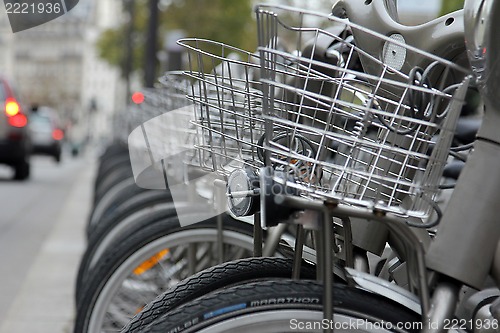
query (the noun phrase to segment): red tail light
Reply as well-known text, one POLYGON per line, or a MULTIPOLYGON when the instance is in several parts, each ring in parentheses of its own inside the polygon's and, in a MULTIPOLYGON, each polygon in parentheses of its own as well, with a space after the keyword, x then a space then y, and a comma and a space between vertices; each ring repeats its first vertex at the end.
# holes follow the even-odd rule
POLYGON ((24 114, 18 113, 16 115, 8 117, 8 121, 11 126, 19 128, 26 126, 28 122, 27 118, 24 114))
POLYGON ((144 94, 140 92, 135 92, 132 96, 132 101, 136 104, 140 104, 144 102, 145 98, 144 94))
POLYGON ((10 97, 6 99, 5 104, 5 114, 7 115, 9 124, 14 127, 21 128, 27 125, 28 121, 27 117, 22 113, 21 114, 21 109, 19 104, 14 98, 10 97))
POLYGON ((54 131, 53 129, 52 136, 54 140, 58 140, 58 141, 63 139, 64 138, 64 134, 62 130, 60 129, 55 129, 54 131))
POLYGON ((5 104, 5 112, 8 117, 12 117, 15 116, 20 113, 20 106, 17 101, 13 98, 7 98, 5 104))

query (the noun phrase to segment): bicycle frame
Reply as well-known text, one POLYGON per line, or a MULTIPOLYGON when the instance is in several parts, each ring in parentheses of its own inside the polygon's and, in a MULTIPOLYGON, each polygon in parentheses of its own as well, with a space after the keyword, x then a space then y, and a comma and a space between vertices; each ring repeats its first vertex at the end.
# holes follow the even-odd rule
MULTIPOLYGON (((406 26, 396 22, 397 14, 394 10, 396 1, 373 1, 369 6, 363 1, 358 0, 352 1, 346 1, 340 0, 334 6, 333 12, 341 12, 353 22, 386 35, 390 35, 397 31, 403 35, 407 43, 421 49, 468 67, 464 42, 463 11, 458 11, 418 26, 406 26)), ((353 242, 362 248, 370 250, 374 253, 379 254, 387 240, 388 235, 380 225, 367 225, 362 221, 354 219, 352 224, 354 237, 353 242)), ((374 43, 372 37, 359 32, 355 35, 357 43, 370 54, 377 56, 381 53, 381 45, 374 43)), ((426 66, 418 59, 408 59, 409 63, 421 66, 426 66)), ((376 73, 377 69, 368 67, 365 71, 376 73)), ((421 234, 423 242, 428 243, 427 235, 421 234)))
MULTIPOLYGON (((488 12, 485 39, 488 53, 497 54, 497 45, 493 44, 491 48, 493 17, 500 15, 500 2, 484 0, 473 2, 469 1, 465 11, 467 45, 477 68, 491 70, 493 74, 484 79, 483 91, 486 97, 487 112, 478 136, 474 151, 469 158, 439 226, 436 239, 431 240, 427 233, 417 234, 399 215, 373 207, 367 208, 352 207, 331 199, 314 201, 291 195, 273 195, 265 183, 273 177, 262 171, 260 181, 261 212, 264 226, 268 201, 262 198, 273 197, 277 207, 287 207, 313 213, 304 218, 312 227, 321 230, 316 234, 318 242, 317 253, 318 275, 323 282, 333 281, 333 268, 334 234, 332 220, 334 216, 342 219, 347 243, 345 255, 348 282, 393 300, 415 311, 421 310, 423 322, 438 324, 425 326, 424 332, 442 332, 445 320, 453 317, 458 298, 459 289, 463 284, 480 289, 490 273, 500 286, 500 229, 495 224, 500 176, 490 172, 500 163, 500 115, 497 84, 493 78, 500 76, 500 69, 491 58, 477 58, 477 51, 486 47, 482 39, 478 45, 474 32, 478 27, 478 16, 488 12), (410 294, 395 286, 387 287, 387 281, 349 269, 356 266, 352 244, 376 253, 381 251, 389 238, 384 228, 401 240, 397 252, 404 254, 409 271, 413 273, 409 277, 410 294), (484 183, 484 175, 490 173, 492 178, 484 183), (416 299, 412 295, 419 295, 420 310, 416 299), (358 226, 356 219, 362 220, 358 226)), ((398 31, 406 43, 460 65, 467 66, 467 52, 464 42, 464 11, 458 11, 419 26, 409 27, 398 24, 395 0, 366 1, 362 0, 341 0, 336 3, 333 12, 347 18, 353 23, 375 31, 388 37, 398 31)), ((353 35, 358 47, 374 58, 380 58, 382 46, 367 35, 353 28, 353 35)), ((254 225, 256 233, 254 250, 256 255, 272 253, 282 231, 278 228, 270 247, 263 250, 259 217, 257 214, 254 225)), ((333 314, 332 284, 324 283, 324 319, 331 319, 333 314)), ((413 66, 427 67, 431 61, 410 55, 402 63, 402 72, 409 72, 413 66)), ((457 101, 464 101, 470 81, 468 76, 454 94, 457 101)), ((300 226, 295 244, 296 262, 300 265, 303 245, 300 226)), ((377 75, 378 68, 368 62, 362 66, 368 74, 377 75)), ((495 315, 500 320, 500 302, 483 316, 495 315)), ((299 214, 290 219, 299 224, 304 222, 299 214)), ((458 82, 462 80, 464 73, 452 77, 458 82)), ((224 181, 215 188, 224 189, 224 181)), ((266 159, 265 165, 269 166, 270 155, 266 159)), ((226 193, 218 193, 218 197, 223 198, 226 193)), ((451 109, 458 110, 461 103, 451 109)))
MULTIPOLYGON (((487 112, 473 153, 470 157, 452 196, 438 230, 436 239, 431 242, 429 249, 424 249, 421 240, 395 216, 372 210, 352 210, 334 201, 315 203, 292 196, 286 196, 275 199, 279 205, 320 212, 318 217, 323 233, 317 260, 325 265, 319 271, 323 281, 332 281, 332 217, 356 217, 367 220, 377 220, 385 224, 392 232, 405 241, 407 250, 411 254, 408 263, 417 280, 414 291, 419 291, 423 322, 434 324, 425 326, 424 332, 443 332, 445 320, 453 317, 460 287, 466 285, 480 289, 491 271, 495 277, 500 276, 500 265, 494 256, 499 257, 498 241, 500 234, 500 228, 495 227, 495 216, 497 212, 494 202, 498 198, 499 176, 493 175, 487 185, 483 176, 500 163, 500 135, 497 129, 500 122, 500 116, 496 111, 496 102, 485 103, 493 112, 487 112), (427 269, 436 273, 428 275, 427 269), (433 300, 429 298, 433 289, 433 300)), ((350 0, 337 2, 333 12, 347 18, 352 22, 386 35, 391 35, 396 31, 401 33, 407 43, 459 64, 467 64, 464 40, 463 11, 455 12, 420 26, 408 27, 398 24, 388 12, 384 1, 350 0)), ((352 29, 357 46, 375 57, 380 57, 381 45, 362 32, 352 29)), ((364 248, 376 248, 387 241, 385 235, 373 237, 372 229, 381 230, 379 225, 364 229, 368 237, 360 237, 375 244, 365 244, 364 248)), ((332 317, 331 286, 326 282, 325 287, 324 319, 332 317)), ((407 57, 401 67, 407 71, 414 65, 426 67, 425 59, 407 57)), ((458 100, 465 100, 467 83, 455 93, 458 100)), ((378 69, 367 62, 362 65, 366 72, 376 75, 378 69)), ((467 22, 478 22, 477 14, 467 12, 467 22)), ((271 192, 267 193, 265 184, 260 198, 271 196, 271 192)), ((499 70, 495 63, 491 61, 490 68, 499 70)), ((267 201, 261 201, 261 207, 266 210, 267 201)), ((266 178, 261 176, 261 187, 266 178)), ((500 6, 494 8, 500 13, 500 6)), ((394 292, 394 299, 400 297, 394 292)), ((497 94, 491 93, 495 99, 497 94)), ((476 8, 482 9, 485 5, 476 8)))
MULTIPOLYGON (((423 302, 424 319, 437 323, 436 327, 427 327, 423 332, 442 332, 445 318, 451 318, 454 312, 459 288, 462 284, 481 289, 488 274, 492 275, 496 282, 500 287, 500 229, 497 223, 498 210, 496 206, 499 197, 500 177, 493 171, 500 164, 500 133, 498 129, 500 122, 500 100, 498 95, 500 68, 495 57, 500 45, 493 37, 498 24, 494 19, 500 16, 500 1, 468 0, 465 7, 465 28, 469 59, 477 75, 477 82, 485 100, 486 110, 473 152, 469 157, 438 228, 437 236, 426 252, 426 269, 439 273, 441 277, 435 289, 433 299, 428 308, 423 302), (489 176, 486 182, 485 175, 489 176)), ((342 6, 350 20, 384 33, 406 29, 411 37, 411 28, 399 27, 388 15, 380 2, 373 1, 373 12, 360 1, 340 1, 336 6, 342 6)), ((454 42, 460 37, 457 30, 446 30, 448 26, 460 23, 455 13, 442 17, 442 25, 428 26, 429 31, 441 30, 442 34, 435 34, 454 42)), ((458 59, 463 49, 451 47, 447 50, 437 48, 436 53, 449 59, 458 59)), ((357 44, 375 53, 378 45, 371 45, 370 41, 356 38, 357 44)), ((428 44, 422 44, 422 37, 413 34, 414 39, 410 44, 425 48, 428 44)), ((497 301, 490 314, 496 315, 498 321, 499 306, 497 301)), ((447 45, 436 39, 439 45, 447 45)))

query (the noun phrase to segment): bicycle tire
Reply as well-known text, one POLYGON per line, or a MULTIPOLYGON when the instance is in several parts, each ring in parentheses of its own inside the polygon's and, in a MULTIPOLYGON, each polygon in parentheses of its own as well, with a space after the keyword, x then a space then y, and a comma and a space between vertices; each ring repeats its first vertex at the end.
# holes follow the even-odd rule
MULTIPOLYGON (((280 332, 323 332, 323 323, 322 302, 323 286, 315 281, 302 281, 281 279, 244 284, 214 292, 187 303, 164 315, 144 329, 142 333, 195 332, 257 332, 261 333, 280 332), (320 328, 316 330, 309 327, 302 330, 292 327, 298 317, 311 322, 320 321, 320 328)), ((354 321, 358 326, 348 330, 336 329, 335 332, 364 332, 360 320, 368 327, 370 322, 373 327, 378 327, 383 321, 386 326, 391 325, 395 326, 399 323, 415 323, 420 321, 420 317, 415 313, 381 296, 358 289, 344 285, 333 285, 334 323, 349 319, 354 321)), ((408 329, 397 332, 417 332, 419 329, 408 329)))
MULTIPOLYGON (((122 274, 129 269, 132 264, 133 268, 151 256, 151 253, 138 259, 136 255, 149 246, 156 245, 156 242, 162 242, 166 239, 171 241, 188 242, 183 238, 194 239, 190 234, 203 233, 196 242, 205 241, 207 232, 216 237, 216 226, 213 219, 182 228, 179 224, 177 217, 167 219, 158 221, 148 226, 131 236, 116 241, 116 246, 112 246, 103 256, 84 287, 82 297, 77 305, 77 314, 74 329, 74 333, 93 332, 98 332, 100 328, 94 327, 100 325, 104 315, 102 309, 108 307, 110 300, 107 294, 112 294, 125 278, 122 274)), ((242 249, 246 245, 249 253, 253 247, 252 235, 252 226, 227 217, 223 219, 224 225, 224 237, 225 241, 233 239, 228 236, 232 235, 237 238, 233 243, 242 249), (243 238, 247 239, 241 244, 243 238)), ((156 247, 169 247, 162 243, 156 247)), ((131 318, 135 313, 126 314, 131 318)), ((151 298, 147 300, 150 301, 160 293, 151 298)), ((126 321, 117 330, 124 326, 126 321)))
POLYGON ((117 223, 138 211, 156 204, 167 203, 172 201, 172 197, 169 191, 150 191, 140 192, 120 203, 117 206, 112 213, 102 217, 96 224, 94 229, 90 235, 87 246, 91 246, 92 242, 91 238, 96 234, 103 233, 117 223))
POLYGON ((119 155, 112 159, 107 160, 100 166, 99 170, 97 170, 95 179, 94 180, 95 184, 94 189, 94 194, 102 190, 102 184, 105 179, 111 176, 114 172, 118 170, 123 171, 128 171, 131 175, 132 171, 130 162, 130 158, 127 153, 127 155, 119 155))
POLYGON ((114 169, 102 178, 94 191, 94 204, 97 204, 107 192, 114 186, 120 182, 128 178, 133 178, 133 173, 131 169, 123 166, 118 166, 120 167, 114 169))
POLYGON ((107 229, 94 232, 89 240, 89 244, 86 249, 81 259, 76 279, 75 294, 75 298, 77 302, 81 298, 81 294, 85 284, 92 272, 97 261, 105 254, 107 249, 115 244, 116 239, 122 239, 128 236, 132 235, 160 219, 172 217, 176 215, 176 211, 174 207, 167 208, 152 212, 146 212, 147 215, 142 215, 130 220, 126 219, 119 221, 115 224, 109 225, 107 229), (117 228, 118 224, 128 224, 122 228, 117 228), (120 229, 119 233, 116 229, 120 229))
MULTIPOLYGON (((157 191, 147 190, 134 192, 127 197, 120 194, 121 198, 117 199, 114 203, 108 203, 113 205, 111 211, 106 212, 104 208, 102 213, 101 211, 102 216, 96 221, 91 226, 87 225, 86 230, 88 242, 89 246, 91 243, 91 238, 95 235, 109 228, 109 225, 113 225, 117 223, 121 220, 141 209, 145 208, 151 205, 159 203, 172 202, 170 191, 157 191)), ((88 224, 92 219, 92 214, 89 217, 88 224)))
POLYGON ((146 211, 150 207, 164 203, 170 203, 172 198, 169 191, 145 191, 147 192, 142 192, 130 198, 119 205, 113 213, 100 220, 90 234, 87 243, 86 252, 91 250, 100 243, 103 238, 116 226, 122 223, 122 221, 127 220, 142 211, 146 211))
POLYGON ((105 166, 107 164, 114 160, 118 157, 122 155, 128 155, 129 153, 128 145, 120 142, 114 142, 105 147, 105 148, 99 155, 97 161, 97 174, 102 173, 102 170, 105 166))
POLYGON ((109 216, 125 201, 134 196, 149 190, 138 187, 132 178, 129 178, 116 185, 106 193, 106 195, 94 206, 88 219, 86 231, 88 238, 94 230, 100 220, 109 216))
MULTIPOLYGON (((265 279, 276 278, 290 278, 293 266, 293 259, 289 258, 267 257, 251 257, 225 263, 208 268, 184 280, 157 297, 154 301, 150 303, 139 313, 122 329, 121 333, 134 333, 139 332, 145 327, 161 316, 177 307, 194 299, 219 289, 247 282, 265 279)), ((315 266, 304 262, 301 268, 301 278, 306 279, 316 279, 316 270, 315 266)))

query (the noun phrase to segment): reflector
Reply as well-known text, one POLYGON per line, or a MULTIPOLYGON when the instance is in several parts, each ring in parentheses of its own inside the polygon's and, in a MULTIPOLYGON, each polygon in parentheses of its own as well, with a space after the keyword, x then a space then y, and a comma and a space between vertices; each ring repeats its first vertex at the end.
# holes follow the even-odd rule
POLYGON ((136 275, 140 275, 144 273, 155 266, 160 261, 169 253, 169 249, 164 249, 154 255, 142 263, 134 269, 133 273, 136 275))

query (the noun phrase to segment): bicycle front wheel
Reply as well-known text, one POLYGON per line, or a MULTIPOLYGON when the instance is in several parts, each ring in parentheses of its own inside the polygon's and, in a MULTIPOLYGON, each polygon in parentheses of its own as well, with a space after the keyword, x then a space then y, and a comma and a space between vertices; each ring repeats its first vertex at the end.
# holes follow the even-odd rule
MULTIPOLYGON (((126 333, 142 332, 142 328, 147 326, 158 318, 183 304, 209 293, 220 289, 251 282, 280 278, 289 278, 292 276, 293 260, 289 258, 267 257, 251 257, 228 262, 208 268, 182 281, 159 296, 132 319, 121 332, 126 333)), ((304 262, 301 266, 301 279, 316 279, 316 271, 315 267, 304 262)))
POLYGON ((75 323, 74 333, 87 332, 95 333, 102 332, 118 332, 144 306, 165 290, 187 277, 219 262, 250 256, 253 248, 253 240, 251 236, 251 226, 224 218, 225 225, 223 232, 223 258, 217 257, 218 231, 213 220, 203 222, 184 228, 180 227, 176 216, 165 220, 160 220, 147 226, 142 230, 122 240, 118 239, 102 257, 85 286, 79 301, 75 323))
POLYGON ((322 303, 323 286, 315 281, 301 281, 280 279, 239 285, 206 295, 167 313, 151 324, 143 332, 147 333, 184 332, 200 332, 204 333, 237 332, 281 333, 286 332, 321 332, 329 326, 337 332, 419 332, 419 315, 383 297, 343 285, 334 285, 334 316, 331 320, 323 320, 322 303))

